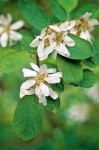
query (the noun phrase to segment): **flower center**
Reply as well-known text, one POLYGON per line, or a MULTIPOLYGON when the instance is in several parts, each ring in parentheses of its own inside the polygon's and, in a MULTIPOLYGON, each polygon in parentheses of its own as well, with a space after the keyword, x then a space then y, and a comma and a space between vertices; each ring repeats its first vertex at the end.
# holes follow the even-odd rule
POLYGON ((75 27, 74 28, 76 32, 77 30, 77 34, 79 37, 82 31, 86 31, 89 30, 89 25, 88 21, 82 18, 79 19, 81 20, 77 20, 76 23, 75 27))
POLYGON ((5 32, 9 33, 11 30, 9 26, 5 26, 5 28, 4 26, 5 32))
POLYGON ((57 31, 55 34, 54 40, 58 45, 62 40, 62 32, 58 33, 57 31))
POLYGON ((49 86, 49 82, 48 84, 44 79, 45 76, 46 78, 46 74, 42 74, 38 73, 36 77, 34 78, 36 82, 36 85, 39 86, 41 82, 42 83, 43 83, 47 85, 48 86, 49 86))
POLYGON ((85 31, 88 30, 89 30, 89 25, 88 21, 82 18, 80 19, 81 23, 81 30, 85 31))

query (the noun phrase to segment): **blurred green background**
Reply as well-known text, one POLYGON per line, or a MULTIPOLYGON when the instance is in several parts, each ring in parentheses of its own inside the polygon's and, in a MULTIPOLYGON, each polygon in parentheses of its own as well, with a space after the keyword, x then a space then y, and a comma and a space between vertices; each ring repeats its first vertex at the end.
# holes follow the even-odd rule
MULTIPOLYGON (((65 91, 61 95, 60 93, 61 101, 61 105, 60 109, 57 113, 53 113, 49 112, 46 111, 44 120, 41 133, 35 138, 27 142, 23 141, 14 134, 12 128, 13 115, 17 104, 19 100, 19 92, 21 83, 23 82, 22 71, 20 70, 17 72, 6 74, 0 73, 0 150, 99 150, 99 69, 98 67, 94 69, 92 69, 96 74, 97 78, 97 82, 95 86, 89 89, 84 89, 82 88, 69 86, 65 87, 65 91)), ((0 14, 4 14, 11 13, 13 16, 14 20, 16 20, 23 19, 21 15, 17 5, 18 1, 16 0, 0 0, 0 14)), ((50 2, 47 0, 35 0, 47 13, 52 14, 50 7, 50 2)), ((97 0, 79 0, 78 6, 77 6, 76 10, 87 4, 93 3, 99 7, 99 1, 97 0)), ((99 40, 99 34, 97 28, 94 32, 94 36, 99 40)), ((26 22, 26 26, 30 26, 27 24, 26 22)))

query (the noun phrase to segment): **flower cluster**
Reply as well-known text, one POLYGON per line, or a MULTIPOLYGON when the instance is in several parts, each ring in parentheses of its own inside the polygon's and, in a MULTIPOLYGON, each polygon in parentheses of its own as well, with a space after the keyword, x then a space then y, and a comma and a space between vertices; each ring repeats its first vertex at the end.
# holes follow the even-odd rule
POLYGON ((96 103, 99 103, 99 82, 97 82, 94 86, 88 89, 84 89, 85 92, 87 96, 91 99, 96 103))
POLYGON ((94 29, 96 25, 99 25, 99 21, 95 19, 90 19, 90 17, 92 14, 93 13, 86 12, 83 16, 76 20, 75 19, 75 24, 74 28, 71 29, 70 33, 74 34, 80 37, 81 38, 82 38, 90 42, 91 42, 93 38, 91 34, 91 33, 94 29))
POLYGON ((6 18, 4 15, 1 15, 0 18, 0 44, 2 47, 6 47, 7 45, 11 45, 10 46, 14 43, 22 39, 22 35, 21 34, 16 32, 16 30, 17 30, 23 27, 24 23, 23 21, 18 21, 12 24, 11 25, 12 19, 12 17, 9 13, 6 18))
POLYGON ((37 52, 40 60, 43 60, 48 58, 48 55, 54 51, 55 51, 59 54, 65 57, 69 57, 70 56, 70 52, 68 50, 66 46, 70 46, 71 47, 75 45, 75 41, 68 36, 69 31, 75 26, 75 21, 66 21, 66 22, 60 25, 61 26, 54 25, 50 25, 50 26, 46 28, 41 31, 41 35, 37 36, 32 42, 30 45, 32 47, 37 47, 37 52))
POLYGON ((37 95, 39 99, 39 103, 42 103, 43 105, 47 105, 47 101, 46 97, 50 96, 52 99, 56 99, 58 98, 58 94, 51 88, 51 84, 55 84, 60 82, 60 80, 62 77, 62 73, 60 72, 56 72, 56 69, 54 68, 47 69, 47 68, 46 64, 41 65, 40 68, 35 64, 34 63, 30 63, 31 66, 33 70, 28 69, 24 68, 23 69, 23 73, 24 77, 28 77, 30 79, 26 81, 21 85, 20 92, 20 98, 24 97, 26 95, 30 95, 35 94, 37 95))
POLYGON ((78 104, 73 104, 66 112, 67 118, 71 121, 76 123, 77 122, 81 122, 81 123, 86 121, 89 117, 89 106, 87 104, 83 104, 77 103, 78 104))

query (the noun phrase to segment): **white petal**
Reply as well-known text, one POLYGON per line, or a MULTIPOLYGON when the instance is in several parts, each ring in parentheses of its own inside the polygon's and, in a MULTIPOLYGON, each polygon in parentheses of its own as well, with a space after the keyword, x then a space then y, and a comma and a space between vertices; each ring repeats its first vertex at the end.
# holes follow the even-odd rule
POLYGON ((14 23, 9 27, 13 30, 17 30, 23 27, 24 26, 24 22, 22 21, 18 21, 14 23))
POLYGON ((56 99, 58 98, 58 94, 54 91, 53 90, 51 87, 49 88, 50 96, 51 98, 56 99))
POLYGON ((1 36, 0 43, 2 47, 6 47, 8 43, 8 35, 5 31, 1 36))
POLYGON ((40 43, 39 38, 40 40, 40 36, 37 36, 30 44, 31 47, 37 47, 40 43))
POLYGON ((47 28, 44 28, 41 32, 41 37, 43 38, 46 34, 46 32, 47 28))
POLYGON ((66 31, 67 26, 68 28, 69 22, 70 21, 65 21, 67 22, 62 23, 59 28, 62 30, 60 31, 66 31))
POLYGON ((22 84, 20 89, 28 90, 29 89, 36 83, 36 81, 31 79, 32 80, 28 80, 26 81, 22 84))
POLYGON ((31 67, 36 71, 39 72, 39 67, 34 63, 30 63, 31 67))
POLYGON ((27 90, 21 89, 20 90, 20 98, 24 97, 26 95, 30 95, 34 94, 34 89, 27 90))
POLYGON ((22 39, 22 35, 21 34, 14 31, 10 31, 10 36, 9 34, 10 39, 12 39, 14 41, 18 41, 22 39))
POLYGON ((47 77, 43 79, 49 83, 53 84, 58 83, 60 83, 60 78, 58 77, 47 77))
POLYGON ((1 35, 4 31, 4 28, 0 26, 0 33, 1 35))
POLYGON ((36 96, 37 95, 39 99, 39 103, 42 103, 43 105, 47 105, 47 101, 46 98, 42 93, 40 89, 40 86, 36 86, 35 91, 36 96))
POLYGON ((39 97, 43 96, 42 95, 42 93, 40 89, 40 86, 36 86, 35 90, 35 94, 39 97))
POLYGON ((36 72, 29 69, 24 68, 22 69, 23 73, 23 76, 26 77, 35 77, 37 73, 36 72))
POLYGON ((56 42, 53 43, 49 46, 44 49, 44 53, 48 54, 47 55, 53 52, 56 46, 56 42))
POLYGON ((76 22, 77 21, 73 20, 69 22, 69 26, 65 29, 67 30, 70 30, 75 26, 76 22))
POLYGON ((47 72, 50 73, 55 73, 56 72, 56 68, 50 68, 52 69, 47 69, 47 72))
POLYGON ((45 107, 47 104, 47 100, 45 96, 43 94, 39 99, 39 103, 42 103, 45 107))
POLYGON ((60 43, 60 45, 58 45, 55 49, 59 54, 63 56, 68 57, 70 56, 70 54, 68 50, 65 45, 65 44, 60 43))
POLYGON ((7 15, 7 19, 9 23, 10 24, 12 20, 12 16, 13 15, 9 14, 7 15))
POLYGON ((44 60, 48 58, 48 54, 43 54, 43 56, 38 58, 40 59, 38 60, 44 60))
POLYGON ((47 72, 47 68, 46 64, 42 64, 44 65, 41 65, 39 70, 40 74, 46 74, 47 72))
POLYGON ((91 19, 89 22, 89 25, 92 26, 99 25, 99 21, 95 19, 91 19))
POLYGON ((44 41, 42 41, 38 46, 37 52, 39 57, 42 57, 44 54, 44 41))
POLYGON ((49 96, 49 90, 48 86, 42 83, 40 85, 40 89, 43 95, 48 96, 49 96))
POLYGON ((89 19, 89 17, 93 14, 88 12, 87 12, 80 18, 83 18, 87 20, 89 19))
POLYGON ((89 31, 84 32, 83 30, 80 35, 80 37, 90 42, 91 42, 91 37, 89 31))
POLYGON ((73 21, 67 21, 64 23, 60 25, 60 29, 63 31, 69 30, 73 28, 74 27, 76 23, 74 19, 73 21))
POLYGON ((75 46, 75 41, 68 36, 66 36, 64 40, 67 45, 71 47, 74 46, 75 46))
POLYGON ((62 72, 57 72, 53 74, 50 74, 47 76, 52 77, 57 77, 62 78, 62 72))
POLYGON ((60 28, 56 25, 51 25, 48 27, 56 31, 57 32, 61 32, 60 28))

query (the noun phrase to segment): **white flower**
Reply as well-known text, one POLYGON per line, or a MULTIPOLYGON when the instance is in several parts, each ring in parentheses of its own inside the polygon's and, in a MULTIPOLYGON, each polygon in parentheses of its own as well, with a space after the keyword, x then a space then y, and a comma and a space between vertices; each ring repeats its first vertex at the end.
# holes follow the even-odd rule
POLYGON ((7 45, 11 45, 16 42, 22 39, 22 35, 21 34, 16 32, 16 30, 17 30, 23 27, 24 23, 23 21, 18 21, 12 24, 11 25, 12 20, 12 16, 9 14, 8 13, 7 17, 6 17, 2 15, 0 17, 0 44, 2 47, 6 47, 7 45))
POLYGON ((73 122, 85 122, 89 117, 89 106, 87 104, 83 104, 77 103, 78 104, 73 104, 67 111, 66 113, 68 114, 66 114, 69 120, 73 122))
POLYGON ((94 86, 88 89, 86 89, 84 90, 87 96, 89 96, 89 98, 93 100, 95 103, 99 103, 99 83, 97 82, 94 86))
POLYGON ((93 31, 96 25, 99 25, 99 21, 95 19, 90 19, 90 15, 91 17, 92 13, 87 12, 79 19, 75 20, 76 22, 75 26, 73 26, 75 27, 71 29, 70 33, 77 35, 82 38, 90 42, 91 42, 91 41, 93 38, 91 34, 91 31, 93 31))
POLYGON ((53 84, 60 83, 62 77, 62 73, 60 72, 56 72, 56 69, 54 68, 47 69, 47 66, 44 64, 40 66, 40 68, 35 64, 34 63, 30 63, 31 66, 33 70, 28 69, 24 68, 22 69, 24 77, 29 77, 29 79, 22 84, 20 88, 20 98, 24 97, 26 95, 30 95, 35 94, 37 95, 39 99, 39 103, 42 103, 43 105, 47 105, 47 101, 46 97, 50 96, 52 99, 56 99, 58 98, 58 94, 54 91, 53 90, 50 85, 53 84))
POLYGON ((70 53, 67 48, 66 45, 70 47, 74 46, 75 44, 74 40, 69 37, 68 34, 68 30, 69 30, 74 27, 75 24, 74 21, 70 22, 68 21, 64 23, 59 26, 55 25, 51 25, 47 28, 46 28, 41 31, 41 35, 37 36, 32 42, 30 45, 32 47, 38 47, 37 50, 38 55, 41 61, 42 60, 47 59, 48 55, 54 51, 54 50, 59 54, 63 56, 68 57, 70 56, 70 53))

